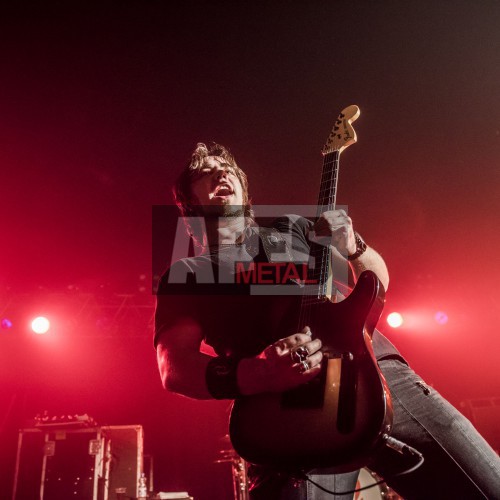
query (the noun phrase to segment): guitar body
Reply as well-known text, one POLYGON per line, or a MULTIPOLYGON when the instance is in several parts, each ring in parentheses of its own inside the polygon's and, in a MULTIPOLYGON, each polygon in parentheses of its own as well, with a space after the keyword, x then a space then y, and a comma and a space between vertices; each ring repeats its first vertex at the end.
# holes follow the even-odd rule
POLYGON ((389 393, 374 356, 371 341, 371 336, 382 311, 385 293, 376 275, 370 271, 365 271, 360 277, 352 293, 343 301, 335 304, 328 301, 320 302, 314 306, 314 316, 309 323, 313 334, 322 340, 324 356, 322 373, 312 381, 296 389, 282 393, 266 393, 241 398, 234 402, 230 419, 230 437, 236 452, 249 462, 285 470, 305 470, 324 467, 329 467, 338 472, 354 470, 365 465, 371 451, 382 442, 382 434, 388 431, 392 422, 392 410, 389 393))

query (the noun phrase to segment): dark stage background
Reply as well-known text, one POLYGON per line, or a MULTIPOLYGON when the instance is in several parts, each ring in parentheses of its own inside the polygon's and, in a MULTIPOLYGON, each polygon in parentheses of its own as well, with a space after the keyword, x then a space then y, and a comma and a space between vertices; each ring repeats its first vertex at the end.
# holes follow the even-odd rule
POLYGON ((339 111, 350 103, 360 105, 362 115, 355 125, 359 141, 342 156, 338 203, 347 205, 356 228, 384 257, 392 274, 386 309, 406 312, 411 320, 399 331, 380 326, 422 376, 456 405, 465 400, 500 396, 498 369, 498 283, 500 143, 499 103, 500 3, 496 1, 318 1, 230 2, 214 1, 18 2, 0 6, 0 206, 1 210, 0 313, 16 318, 12 328, 0 330, 1 492, 10 490, 17 428, 37 413, 64 414, 89 413, 101 424, 143 424, 147 451, 154 456, 156 490, 187 490, 197 499, 206 500, 232 497, 229 464, 215 464, 227 421, 227 403, 192 401, 163 392, 158 378, 149 319, 154 301, 151 292, 151 205, 171 203, 170 186, 198 141, 215 141, 228 145, 248 174, 255 204, 311 204, 316 202, 322 147, 339 111), (102 301, 116 294, 127 294, 144 305, 140 322, 118 315, 107 322, 92 309, 86 314, 64 304, 90 296, 102 301), (27 333, 28 317, 44 312, 56 316, 54 329, 44 338, 27 333), (446 311, 450 321, 441 327, 432 320, 436 311, 446 311))

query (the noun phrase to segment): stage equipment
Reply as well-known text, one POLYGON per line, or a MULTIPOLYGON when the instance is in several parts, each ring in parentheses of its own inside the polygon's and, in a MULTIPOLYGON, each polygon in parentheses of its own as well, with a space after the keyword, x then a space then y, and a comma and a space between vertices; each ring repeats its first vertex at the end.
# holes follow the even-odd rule
POLYGON ((59 500, 69 498, 77 500, 118 500, 120 496, 137 497, 140 476, 143 472, 143 431, 140 425, 86 427, 81 421, 57 423, 55 419, 50 419, 50 423, 38 425, 32 428, 24 428, 19 431, 18 446, 12 500, 59 500))
POLYGON ((249 500, 247 469, 247 464, 235 451, 232 447, 230 441, 228 434, 221 439, 223 447, 219 452, 220 456, 214 463, 230 463, 233 483, 233 492, 235 500, 249 500))

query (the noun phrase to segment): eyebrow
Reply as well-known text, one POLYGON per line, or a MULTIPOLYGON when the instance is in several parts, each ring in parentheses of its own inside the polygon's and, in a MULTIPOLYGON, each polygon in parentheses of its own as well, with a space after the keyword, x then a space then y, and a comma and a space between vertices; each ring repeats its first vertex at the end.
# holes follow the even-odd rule
MULTIPOLYGON (((223 162, 225 163, 220 162, 220 166, 226 169, 228 169, 235 170, 234 166, 228 163, 223 162)), ((200 169, 200 170, 207 169, 211 169, 215 168, 215 167, 204 164, 200 169)))

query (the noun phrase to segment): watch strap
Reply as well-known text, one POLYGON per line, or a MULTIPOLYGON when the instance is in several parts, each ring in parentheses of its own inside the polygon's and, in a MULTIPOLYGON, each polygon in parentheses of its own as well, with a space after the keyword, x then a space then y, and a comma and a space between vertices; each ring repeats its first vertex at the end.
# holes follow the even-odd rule
POLYGON ((348 255, 347 258, 350 262, 358 258, 366 251, 367 247, 366 243, 364 241, 361 237, 357 232, 354 232, 355 239, 356 243, 356 251, 353 255, 348 255))

